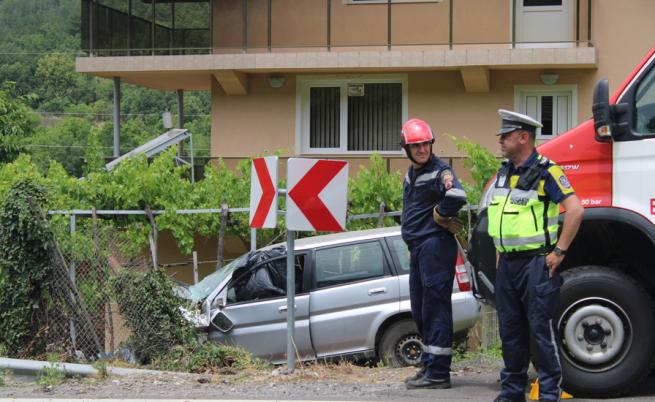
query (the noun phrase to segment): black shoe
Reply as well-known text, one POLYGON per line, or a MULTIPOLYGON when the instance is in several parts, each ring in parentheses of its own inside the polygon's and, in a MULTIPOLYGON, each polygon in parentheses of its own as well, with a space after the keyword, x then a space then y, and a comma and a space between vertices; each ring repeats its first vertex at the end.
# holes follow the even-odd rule
POLYGON ((405 378, 404 382, 407 384, 409 381, 413 381, 417 380, 421 378, 425 375, 426 369, 425 367, 424 367, 419 370, 413 375, 406 378, 405 378))
POLYGON ((435 379, 424 376, 420 378, 415 380, 411 380, 406 382, 406 389, 446 389, 451 388, 450 378, 435 379))
POLYGON ((513 399, 502 396, 499 396, 495 398, 494 402, 526 402, 526 401, 525 397, 521 398, 513 399))

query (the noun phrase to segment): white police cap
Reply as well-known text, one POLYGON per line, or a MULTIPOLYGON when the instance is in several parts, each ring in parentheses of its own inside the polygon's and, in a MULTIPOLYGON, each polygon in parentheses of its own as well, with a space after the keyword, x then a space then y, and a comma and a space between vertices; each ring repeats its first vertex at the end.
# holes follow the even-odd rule
POLYGON ((499 109, 498 112, 501 118, 501 127, 496 135, 501 135, 509 133, 516 130, 526 130, 531 132, 535 132, 537 128, 541 128, 542 124, 529 116, 519 113, 503 109, 499 109))

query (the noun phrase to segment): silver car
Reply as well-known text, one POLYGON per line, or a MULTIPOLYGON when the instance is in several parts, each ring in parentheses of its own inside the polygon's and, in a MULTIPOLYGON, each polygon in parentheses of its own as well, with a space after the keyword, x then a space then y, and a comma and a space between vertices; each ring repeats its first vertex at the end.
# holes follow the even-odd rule
MULTIPOLYGON (((348 356, 382 358, 395 366, 417 364, 421 351, 420 339, 410 313, 409 287, 409 253, 400 236, 400 227, 347 232, 300 239, 295 242, 296 313, 295 344, 301 360, 329 359, 348 356)), ((197 326, 206 330, 208 339, 224 344, 240 345, 254 355, 278 363, 286 362, 286 244, 277 244, 243 255, 188 289, 192 299, 202 305, 202 312, 193 319, 197 326)), ((465 333, 479 318, 480 305, 471 292, 469 277, 460 251, 454 283, 452 298, 454 329, 456 333, 465 333)))

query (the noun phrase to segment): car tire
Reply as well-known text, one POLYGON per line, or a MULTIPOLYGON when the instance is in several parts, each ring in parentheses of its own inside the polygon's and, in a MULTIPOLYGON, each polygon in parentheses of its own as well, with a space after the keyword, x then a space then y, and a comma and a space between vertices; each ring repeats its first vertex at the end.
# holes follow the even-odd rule
POLYGON ((414 366, 419 364, 422 351, 421 337, 418 332, 415 322, 411 319, 403 319, 390 325, 384 332, 378 346, 378 356, 379 360, 392 367, 397 367, 414 366))
POLYGON ((623 395, 648 374, 653 363, 655 352, 655 342, 653 338, 655 327, 653 303, 647 292, 631 277, 617 270, 601 266, 582 266, 563 272, 564 281, 560 296, 560 310, 557 326, 560 337, 563 380, 562 388, 576 396, 605 397, 623 395))

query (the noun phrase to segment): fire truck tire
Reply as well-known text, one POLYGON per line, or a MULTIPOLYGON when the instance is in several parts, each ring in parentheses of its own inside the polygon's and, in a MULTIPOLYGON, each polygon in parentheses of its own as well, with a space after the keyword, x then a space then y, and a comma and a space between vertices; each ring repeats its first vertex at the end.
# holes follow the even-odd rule
POLYGON ((581 266, 563 272, 564 281, 560 296, 560 309, 557 325, 560 339, 563 380, 562 388, 575 396, 605 397, 623 395, 648 375, 655 359, 655 326, 653 302, 649 295, 637 281, 622 271, 602 266, 581 266))

